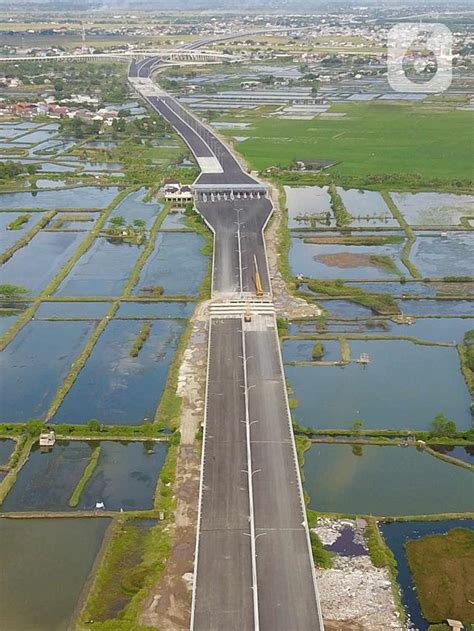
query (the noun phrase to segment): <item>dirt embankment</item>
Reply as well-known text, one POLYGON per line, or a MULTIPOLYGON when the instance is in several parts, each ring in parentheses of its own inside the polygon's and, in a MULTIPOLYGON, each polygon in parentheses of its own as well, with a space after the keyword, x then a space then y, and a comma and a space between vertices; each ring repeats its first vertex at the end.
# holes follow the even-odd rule
POLYGON ((201 453, 201 441, 195 437, 204 419, 204 407, 207 355, 208 317, 207 303, 198 306, 192 321, 193 328, 190 340, 185 352, 179 375, 178 392, 182 399, 181 421, 180 425, 181 439, 177 463, 176 488, 176 508, 174 530, 174 542, 170 557, 162 577, 146 601, 140 619, 141 624, 158 628, 162 631, 182 631, 189 628, 190 620, 192 585, 197 522, 201 453))

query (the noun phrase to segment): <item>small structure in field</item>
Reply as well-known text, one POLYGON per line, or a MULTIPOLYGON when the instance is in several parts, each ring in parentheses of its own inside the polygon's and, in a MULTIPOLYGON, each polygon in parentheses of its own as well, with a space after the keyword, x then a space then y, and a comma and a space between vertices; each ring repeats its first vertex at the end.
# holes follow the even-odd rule
POLYGON ((39 439, 39 443, 41 451, 48 451, 53 448, 56 441, 55 431, 51 430, 47 432, 41 433, 39 439))

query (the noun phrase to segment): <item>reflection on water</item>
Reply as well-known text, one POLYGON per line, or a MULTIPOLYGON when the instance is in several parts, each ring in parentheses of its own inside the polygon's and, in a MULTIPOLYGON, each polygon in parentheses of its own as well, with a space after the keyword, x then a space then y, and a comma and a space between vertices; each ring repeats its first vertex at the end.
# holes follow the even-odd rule
POLYGON ((474 486, 474 477, 471 471, 445 462, 425 452, 420 452, 414 447, 403 448, 396 446, 385 447, 340 445, 326 444, 314 444, 305 454, 304 474, 305 488, 310 497, 310 507, 317 511, 381 516, 412 515, 471 511, 474 486))
POLYGON ((86 423, 92 418, 97 418, 100 422, 116 424, 139 424, 147 420, 153 420, 155 412, 165 385, 169 367, 185 325, 184 321, 170 320, 153 320, 150 334, 137 357, 130 357, 130 350, 143 325, 143 321, 129 320, 115 320, 110 322, 100 337, 84 367, 54 418, 55 422, 86 423))
POLYGON ((94 323, 85 321, 66 321, 62 322, 46 321, 31 321, 23 328, 0 355, 0 372, 2 376, 0 384, 0 421, 25 422, 32 418, 44 418, 57 390, 68 373, 72 363, 83 349, 95 325, 94 323))
POLYGON ((320 428, 349 428, 355 419, 362 419, 365 428, 384 429, 428 429, 435 415, 442 412, 455 421, 460 431, 469 429, 472 422, 470 411, 470 397, 459 366, 459 360, 456 348, 446 347, 423 346, 401 340, 364 341, 350 341, 353 359, 358 359, 362 353, 368 353, 371 362, 367 367, 353 362, 345 367, 329 366, 285 366, 285 372, 300 406, 294 410, 294 417, 302 425, 320 428))

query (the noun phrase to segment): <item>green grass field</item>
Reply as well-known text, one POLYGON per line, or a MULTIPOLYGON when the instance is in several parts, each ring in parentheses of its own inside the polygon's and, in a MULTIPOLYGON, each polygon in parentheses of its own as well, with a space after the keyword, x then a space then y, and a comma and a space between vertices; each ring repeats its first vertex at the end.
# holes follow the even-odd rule
POLYGON ((474 116, 473 112, 452 110, 440 111, 424 104, 389 103, 376 102, 372 103, 345 103, 332 107, 330 111, 345 113, 343 118, 317 118, 307 121, 245 116, 239 119, 251 122, 252 126, 244 131, 226 130, 229 135, 244 134, 250 138, 236 146, 253 168, 261 169, 271 166, 288 166, 295 160, 327 160, 339 162, 332 170, 345 175, 362 176, 368 174, 418 173, 427 178, 473 178, 472 162, 474 154, 474 116))

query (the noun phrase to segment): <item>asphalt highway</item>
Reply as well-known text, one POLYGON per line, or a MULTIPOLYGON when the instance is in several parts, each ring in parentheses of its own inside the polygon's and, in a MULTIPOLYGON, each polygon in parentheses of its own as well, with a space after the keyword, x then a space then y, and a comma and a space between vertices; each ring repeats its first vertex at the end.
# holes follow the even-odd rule
POLYGON ((264 290, 269 293, 270 285, 262 231, 272 212, 271 202, 266 198, 256 199, 242 199, 211 202, 196 202, 196 207, 215 232, 215 247, 213 277, 213 292, 218 293, 225 293, 241 291, 255 293, 256 287, 255 280, 256 274, 254 258, 255 255, 264 290), (239 246, 237 232, 240 223, 240 244, 242 256, 242 289, 239 280, 239 246))
POLYGON ((210 329, 208 392, 207 396, 206 425, 203 449, 203 464, 201 489, 199 537, 193 618, 193 629, 211 631, 254 630, 254 614, 252 600, 252 564, 249 522, 249 493, 247 475, 247 465, 245 426, 242 421, 245 417, 243 362, 234 360, 243 355, 241 323, 239 319, 213 319, 210 329))
MULTIPOLYGON (((210 327, 205 424, 191 631, 323 631, 323 625, 316 583, 301 484, 274 315, 261 315, 255 312, 250 322, 244 323, 242 316, 212 317, 210 327)), ((215 196, 197 194, 196 207, 214 232, 213 299, 240 292, 254 299, 256 291, 255 259, 268 301, 271 288, 268 272, 263 230, 272 212, 271 201, 259 192, 251 198, 225 198, 218 192, 220 184, 232 185, 234 192, 248 191, 249 185, 262 186, 245 172, 231 152, 217 137, 168 95, 146 97, 154 108, 171 123, 184 139, 197 158, 216 157, 222 167, 223 173, 202 173, 194 184, 215 187, 215 196)), ((142 62, 131 70, 139 75, 151 71, 153 65, 142 62)))

